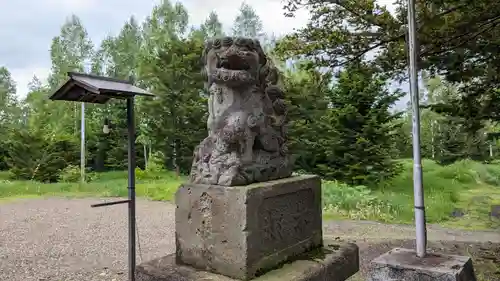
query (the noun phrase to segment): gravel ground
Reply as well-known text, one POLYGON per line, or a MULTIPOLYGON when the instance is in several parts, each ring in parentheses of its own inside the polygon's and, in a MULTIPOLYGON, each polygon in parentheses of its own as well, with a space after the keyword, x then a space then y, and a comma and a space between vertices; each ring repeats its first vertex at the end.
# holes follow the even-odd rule
MULTIPOLYGON (((127 205, 120 205, 97 208, 90 208, 91 204, 113 199, 81 199, 47 198, 19 200, 0 204, 0 280, 17 281, 71 281, 75 280, 96 281, 104 280, 115 281, 127 280, 127 205)), ((169 203, 137 200, 137 219, 139 235, 138 263, 171 253, 175 251, 174 230, 174 214, 175 206, 169 203)), ((370 222, 341 221, 325 223, 325 236, 355 239, 405 239, 415 236, 412 226, 388 225, 370 222)), ((429 240, 500 242, 500 232, 466 232, 442 229, 436 226, 429 226, 429 240)), ((360 245, 361 252, 368 247, 360 245)))
MULTIPOLYGON (((127 208, 125 204, 91 209, 90 205, 106 200, 94 199, 77 199, 49 198, 48 199, 24 200, 0 204, 0 280, 11 281, 68 281, 127 280, 127 263, 128 241, 127 208)), ((168 203, 137 200, 137 221, 142 255, 138 255, 138 261, 147 260, 173 252, 175 248, 174 233, 174 206, 168 203)))

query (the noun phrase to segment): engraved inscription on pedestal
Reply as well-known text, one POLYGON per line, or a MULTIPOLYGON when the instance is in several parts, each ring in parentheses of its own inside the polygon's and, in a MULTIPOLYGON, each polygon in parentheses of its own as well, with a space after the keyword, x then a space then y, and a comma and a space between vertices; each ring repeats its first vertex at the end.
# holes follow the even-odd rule
POLYGON ((259 222, 259 228, 262 235, 262 244, 268 245, 268 250, 266 254, 271 253, 277 250, 299 242, 309 235, 312 230, 311 225, 315 209, 312 190, 308 189, 264 199, 259 211, 261 219, 259 222))
POLYGON ((199 206, 198 207, 200 212, 201 218, 201 224, 196 230, 196 235, 200 237, 203 242, 201 253, 203 257, 209 265, 212 261, 211 249, 213 246, 210 242, 210 238, 213 232, 212 225, 212 210, 213 200, 211 196, 207 193, 203 192, 200 197, 199 202, 199 206))
POLYGON ((301 253, 321 245, 322 241, 322 228, 321 205, 320 196, 321 192, 319 186, 310 185, 309 188, 298 188, 282 189, 281 192, 266 194, 256 209, 256 223, 252 234, 249 238, 250 243, 255 246, 249 248, 249 264, 251 264, 256 268, 268 268, 301 253))

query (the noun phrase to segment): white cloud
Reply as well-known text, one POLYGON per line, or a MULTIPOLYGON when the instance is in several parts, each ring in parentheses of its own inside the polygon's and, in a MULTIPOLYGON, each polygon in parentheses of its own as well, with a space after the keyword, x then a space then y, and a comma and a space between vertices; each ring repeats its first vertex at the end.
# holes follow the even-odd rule
POLYGON ((383 6, 386 6, 389 12, 394 13, 395 11, 395 7, 396 7, 394 3, 397 2, 394 0, 378 0, 376 1, 379 5, 383 6))
POLYGON ((35 75, 42 81, 44 81, 47 79, 50 72, 50 68, 43 66, 32 66, 32 67, 16 69, 9 69, 14 80, 15 79, 18 96, 20 98, 24 98, 29 90, 28 85, 32 80, 35 75))
POLYGON ((82 11, 89 10, 93 8, 98 8, 98 4, 97 6, 98 1, 96 0, 46 0, 44 1, 42 0, 45 4, 49 6, 56 7, 59 9, 62 9, 71 13, 75 12, 76 11, 82 11))

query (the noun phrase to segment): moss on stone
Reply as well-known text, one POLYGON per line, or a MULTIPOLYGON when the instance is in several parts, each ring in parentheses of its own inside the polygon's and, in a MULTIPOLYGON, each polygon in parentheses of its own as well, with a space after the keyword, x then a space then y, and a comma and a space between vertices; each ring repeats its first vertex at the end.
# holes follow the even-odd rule
POLYGON ((256 276, 257 277, 264 275, 269 272, 283 267, 286 265, 291 264, 297 261, 302 260, 317 262, 324 260, 327 256, 332 254, 336 251, 340 249, 340 245, 336 244, 330 244, 321 247, 317 247, 297 256, 293 257, 288 260, 281 263, 276 266, 267 268, 262 268, 257 271, 256 276))

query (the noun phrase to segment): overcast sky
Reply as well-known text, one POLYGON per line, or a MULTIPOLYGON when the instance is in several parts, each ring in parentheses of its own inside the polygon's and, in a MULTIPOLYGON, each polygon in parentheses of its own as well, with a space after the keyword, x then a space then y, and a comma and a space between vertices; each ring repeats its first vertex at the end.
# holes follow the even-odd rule
MULTIPOLYGON (((8 68, 17 84, 18 94, 25 97, 27 90, 27 86, 34 75, 45 80, 50 70, 50 55, 49 51, 52 38, 58 35, 62 24, 69 15, 75 14, 79 17, 86 28, 93 43, 97 46, 106 35, 117 34, 126 20, 132 15, 141 22, 148 16, 154 5, 158 4, 160 0, 0 0, 0 38, 4 38, 0 47, 0 65, 8 68)), ((305 25, 308 19, 308 12, 302 11, 294 18, 287 18, 283 16, 282 4, 280 0, 253 0, 248 1, 257 12, 263 21, 265 32, 273 32, 278 35, 285 34, 305 25)), ((208 14, 213 10, 217 12, 222 23, 229 29, 243 0, 180 0, 186 7, 190 15, 190 21, 191 25, 197 25, 204 21, 208 14)), ((390 10, 393 0, 379 0, 379 3, 387 5, 390 10)))

